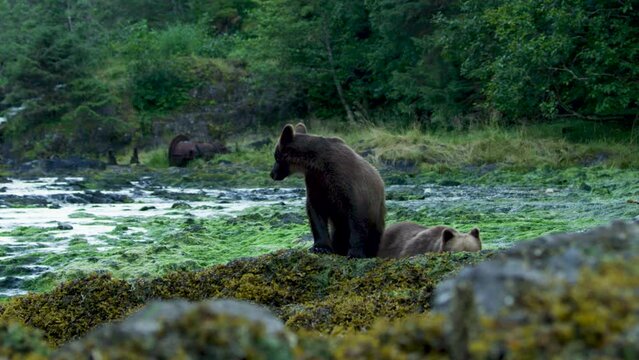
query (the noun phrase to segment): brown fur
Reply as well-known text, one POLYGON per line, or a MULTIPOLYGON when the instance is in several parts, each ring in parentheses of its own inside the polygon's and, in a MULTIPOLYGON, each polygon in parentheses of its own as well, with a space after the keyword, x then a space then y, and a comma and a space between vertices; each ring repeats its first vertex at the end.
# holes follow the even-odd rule
POLYGON ((384 184, 377 170, 349 147, 340 139, 312 135, 305 133, 296 133, 292 125, 287 125, 283 130, 275 150, 275 163, 270 176, 276 180, 281 180, 294 173, 302 173, 305 178, 307 198, 306 205, 314 239, 313 252, 330 252, 353 257, 372 257, 376 255, 384 228, 385 206, 384 184))
POLYGON ((479 234, 479 229, 475 228, 471 230, 469 234, 460 233, 453 228, 446 226, 437 226, 428 228, 411 222, 403 222, 389 226, 385 231, 382 238, 377 256, 384 258, 399 258, 408 257, 429 252, 462 251, 477 251, 481 250, 481 242, 479 234))

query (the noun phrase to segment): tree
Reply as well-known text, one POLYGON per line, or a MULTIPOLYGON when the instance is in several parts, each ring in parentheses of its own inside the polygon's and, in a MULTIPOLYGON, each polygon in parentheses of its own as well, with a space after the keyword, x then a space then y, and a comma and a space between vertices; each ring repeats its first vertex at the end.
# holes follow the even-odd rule
POLYGON ((311 110, 334 109, 338 103, 348 119, 354 120, 353 104, 360 104, 368 97, 366 84, 368 76, 366 53, 369 45, 370 31, 367 14, 363 1, 344 1, 261 0, 258 7, 252 14, 252 29, 243 49, 236 55, 247 61, 256 78, 255 83, 257 88, 275 88, 278 93, 289 92, 285 98, 302 97, 311 110))
POLYGON ((498 110, 511 118, 522 118, 575 116, 587 119, 634 119, 639 112, 639 27, 639 13, 635 2, 598 0, 589 1, 567 0, 562 1, 504 0, 468 0, 461 3, 460 14, 442 19, 442 29, 436 40, 450 60, 460 67, 462 75, 477 82, 485 99, 485 105, 498 110))

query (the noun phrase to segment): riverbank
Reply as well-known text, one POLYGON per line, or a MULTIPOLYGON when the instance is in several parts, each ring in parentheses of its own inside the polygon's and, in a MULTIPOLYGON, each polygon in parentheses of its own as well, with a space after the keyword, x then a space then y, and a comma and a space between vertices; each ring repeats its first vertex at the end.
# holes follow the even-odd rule
MULTIPOLYGON (((92 271, 107 271, 119 279, 148 278, 177 270, 195 270, 245 257, 269 253, 279 249, 309 248, 312 240, 304 207, 304 187, 280 188, 266 187, 232 188, 164 186, 144 177, 134 181, 121 181, 117 185, 97 190, 95 178, 48 178, 37 180, 11 180, 5 193, 0 193, 0 202, 18 204, 0 209, 0 295, 13 296, 29 291, 41 292, 51 289, 62 281, 81 277, 92 271)), ((583 230, 615 220, 639 219, 639 171, 593 167, 558 170, 545 169, 524 173, 502 170, 492 170, 480 176, 466 176, 461 173, 423 173, 416 175, 405 174, 403 184, 387 186, 387 224, 402 221, 412 221, 427 225, 445 224, 466 231, 479 226, 484 248, 493 250, 507 248, 520 241, 551 233, 583 230)), ((100 174, 105 179, 112 173, 108 170, 100 174)), ((178 171, 192 172, 192 168, 178 171)))
MULTIPOLYGON (((268 175, 272 161, 272 139, 260 139, 246 135, 230 154, 219 155, 209 162, 195 161, 185 168, 169 168, 162 160, 165 154, 159 150, 140 153, 141 166, 108 166, 103 170, 88 169, 54 176, 34 166, 24 173, 8 173, 0 193, 0 296, 13 296, 30 291, 42 292, 51 289, 62 281, 74 279, 93 271, 108 271, 119 279, 148 278, 176 270, 194 270, 244 257, 265 254, 276 250, 310 247, 311 236, 303 204, 304 193, 302 177, 295 176, 280 182, 272 181, 268 175)), ((630 154, 633 145, 609 138, 605 157, 596 144, 549 137, 532 137, 530 132, 500 129, 454 134, 427 134, 417 129, 391 130, 369 127, 352 132, 344 131, 347 142, 379 168, 387 186, 387 224, 402 221, 412 221, 427 225, 445 224, 467 231, 474 227, 480 227, 484 249, 505 249, 520 241, 555 232, 580 231, 615 220, 631 220, 639 217, 639 169, 631 166, 637 159, 637 153, 630 154), (490 153, 508 154, 499 147, 507 137, 521 148, 525 142, 554 142, 554 148, 562 149, 540 158, 534 149, 522 154, 513 152, 516 162, 493 156, 500 163, 478 162, 490 153), (446 147, 446 155, 435 162, 426 161, 440 147, 446 147), (392 143, 405 150, 386 158, 392 143), (452 156, 458 149, 466 158, 452 156), (416 148, 425 148, 423 155, 415 152, 416 148), (532 163, 522 167, 525 158, 532 163), (461 149, 485 149, 480 152, 461 149)), ((329 135, 335 132, 328 126, 315 126, 318 132, 329 135)))

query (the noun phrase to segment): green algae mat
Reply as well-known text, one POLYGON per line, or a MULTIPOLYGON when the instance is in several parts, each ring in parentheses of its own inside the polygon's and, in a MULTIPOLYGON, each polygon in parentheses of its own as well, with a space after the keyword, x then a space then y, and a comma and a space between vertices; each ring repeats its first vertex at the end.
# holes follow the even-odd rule
MULTIPOLYGON (((202 187, 200 178, 190 174, 181 186, 162 186, 163 178, 136 180, 128 176, 115 182, 117 189, 102 188, 102 192, 126 195, 128 200, 122 203, 69 204, 53 202, 61 194, 68 197, 95 183, 92 178, 32 183, 28 188, 31 193, 43 193, 47 206, 28 205, 0 208, 0 296, 9 297, 32 291, 47 291, 62 281, 80 278, 93 271, 106 271, 119 279, 151 278, 179 270, 195 270, 245 257, 265 254, 282 249, 308 249, 312 241, 303 204, 304 188, 233 188, 219 189, 202 187), (70 224, 74 230, 60 230, 58 221, 70 224)), ((617 219, 627 220, 639 217, 639 171, 596 167, 573 168, 564 170, 538 169, 523 173, 477 167, 460 171, 448 171, 433 173, 384 173, 387 184, 387 224, 400 221, 413 221, 426 225, 446 224, 465 231, 479 226, 485 250, 506 248, 520 241, 551 233, 583 230, 617 219)), ((6 199, 13 188, 8 184, 2 199, 6 199)), ((295 178, 289 185, 301 185, 295 178)), ((103 178, 116 175, 99 174, 103 178)), ((26 184, 15 184, 20 189, 26 184)))

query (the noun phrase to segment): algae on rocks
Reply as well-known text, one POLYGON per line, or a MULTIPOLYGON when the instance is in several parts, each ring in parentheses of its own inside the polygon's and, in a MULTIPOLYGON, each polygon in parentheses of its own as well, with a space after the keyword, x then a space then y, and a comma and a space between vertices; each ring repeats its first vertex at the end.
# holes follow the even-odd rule
POLYGON ((194 359, 263 359, 286 360, 293 359, 293 348, 295 336, 285 328, 284 324, 267 309, 250 303, 233 300, 211 300, 200 303, 192 303, 182 300, 160 302, 153 302, 137 313, 120 323, 108 324, 93 331, 83 338, 64 346, 53 355, 53 359, 93 359, 97 358, 110 359, 146 359, 150 358, 163 359, 183 358, 194 359))
POLYGON ((50 292, 13 298, 7 303, 0 319, 13 319, 43 330, 49 342, 58 345, 83 335, 98 324, 123 318, 152 299, 185 299, 196 301, 213 298, 231 298, 247 300, 268 306, 292 329, 306 329, 327 332, 367 328, 378 318, 396 318, 428 310, 431 293, 438 282, 467 265, 475 263, 490 256, 491 252, 471 254, 430 254, 409 259, 395 260, 370 259, 352 260, 336 255, 323 256, 312 254, 305 250, 286 250, 254 258, 241 259, 199 271, 177 271, 152 280, 142 279, 130 282, 114 279, 109 274, 98 274, 65 283, 50 292))

